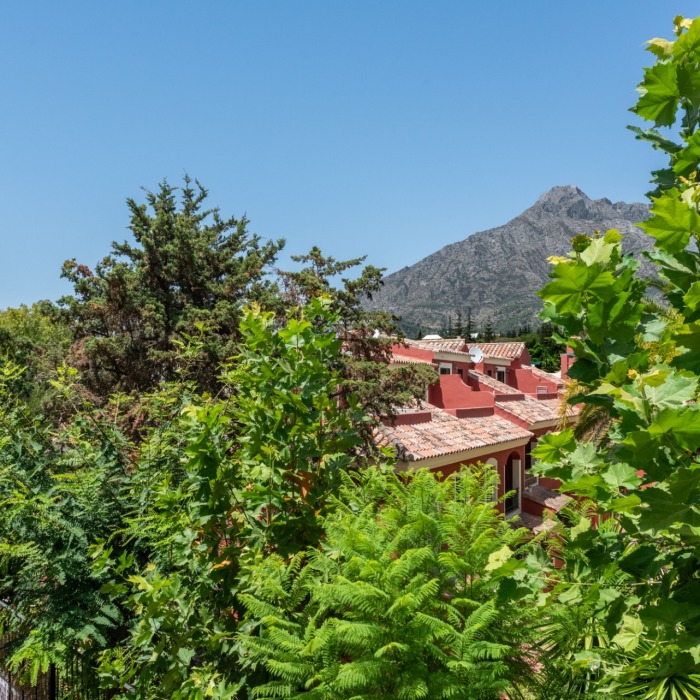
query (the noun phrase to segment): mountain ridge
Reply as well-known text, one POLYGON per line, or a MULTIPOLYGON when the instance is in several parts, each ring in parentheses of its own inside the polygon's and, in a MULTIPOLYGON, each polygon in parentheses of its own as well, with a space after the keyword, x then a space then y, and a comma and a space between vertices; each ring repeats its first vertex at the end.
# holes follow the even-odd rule
POLYGON ((550 266, 546 259, 553 255, 564 255, 570 251, 572 236, 597 230, 618 229, 624 235, 623 246, 626 252, 637 252, 651 247, 651 240, 635 225, 649 217, 649 207, 642 203, 611 202, 608 198, 592 199, 572 184, 550 188, 530 207, 504 225, 471 234, 464 239, 447 245, 415 263, 387 276, 382 289, 365 305, 369 308, 386 310, 403 317, 400 326, 411 335, 419 328, 434 329, 447 325, 448 315, 454 320, 459 310, 465 319, 470 309, 473 322, 479 327, 489 320, 500 330, 533 322, 542 305, 537 292, 548 280, 550 266))

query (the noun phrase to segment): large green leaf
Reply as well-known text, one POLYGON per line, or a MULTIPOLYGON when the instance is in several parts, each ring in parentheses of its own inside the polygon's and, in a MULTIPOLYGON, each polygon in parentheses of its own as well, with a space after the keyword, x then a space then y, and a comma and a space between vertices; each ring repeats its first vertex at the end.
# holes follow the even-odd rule
POLYGON ((638 475, 636 470, 628 465, 620 463, 614 463, 606 470, 602 474, 604 481, 614 489, 619 490, 620 488, 633 489, 641 484, 642 480, 638 475))
POLYGON ((602 265, 607 265, 619 249, 615 244, 616 242, 615 237, 616 231, 608 231, 605 237, 594 239, 586 249, 581 254, 581 259, 589 266, 599 262, 602 265))
POLYGON ((622 627, 616 636, 612 640, 613 643, 618 645, 626 651, 631 651, 638 646, 639 640, 642 635, 644 628, 639 618, 625 615, 623 619, 623 623, 622 627))
POLYGON ((665 531, 671 529, 677 530, 684 524, 688 524, 694 527, 700 526, 700 510, 695 506, 681 500, 675 500, 672 494, 659 488, 649 488, 639 493, 643 502, 647 507, 642 512, 639 519, 639 528, 643 531, 665 531))
POLYGON ((626 126, 635 134, 636 139, 648 141, 655 149, 664 151, 667 153, 672 154, 682 150, 682 146, 664 136, 655 129, 648 129, 644 130, 637 126, 626 126))
POLYGON ((671 408, 676 409, 682 407, 695 398, 697 392, 698 378, 683 376, 675 372, 671 373, 664 371, 660 376, 661 381, 654 385, 650 382, 645 387, 645 394, 650 403, 655 407, 659 409, 671 408))
POLYGON ((682 449, 695 451, 700 448, 700 410, 688 410, 680 411, 672 409, 663 409, 649 427, 649 433, 652 438, 664 444, 676 444, 682 449))
POLYGON ((540 438, 536 447, 532 452, 532 457, 547 463, 555 463, 574 450, 576 446, 576 442, 573 431, 570 428, 556 433, 547 434, 540 438))
POLYGON ((676 357, 671 361, 671 365, 675 367, 692 371, 696 373, 700 373, 700 323, 694 322, 683 326, 674 334, 674 338, 680 350, 684 350, 683 354, 676 357))
POLYGON ((656 238, 658 246, 663 250, 670 252, 680 252, 686 248, 693 233, 700 231, 700 216, 683 201, 679 198, 677 190, 669 190, 654 201, 651 218, 640 224, 648 234, 656 238))
POLYGON ((675 499, 680 501, 684 500, 700 502, 700 491, 700 464, 693 464, 692 467, 675 470, 668 480, 668 489, 675 499))
POLYGON ((677 73, 675 63, 658 63, 652 67, 645 69, 645 78, 638 88, 641 96, 633 110, 644 119, 655 122, 656 126, 670 126, 674 122, 678 105, 679 95, 677 83, 677 73))
POLYGON ((589 266, 572 263, 560 263, 553 268, 552 275, 553 279, 541 290, 540 295, 555 304, 559 313, 575 313, 581 310, 583 296, 587 294, 600 299, 610 299, 613 293, 614 279, 610 271, 603 271, 599 263, 589 266))
POLYGON ((671 254, 661 250, 655 249, 647 252, 646 256, 658 266, 660 274, 679 290, 686 293, 698 278, 700 267, 700 260, 697 252, 687 250, 671 254))
POLYGON ((685 148, 675 155, 673 170, 676 174, 684 177, 689 175, 697 168, 700 161, 700 133, 694 133, 688 140, 685 148))

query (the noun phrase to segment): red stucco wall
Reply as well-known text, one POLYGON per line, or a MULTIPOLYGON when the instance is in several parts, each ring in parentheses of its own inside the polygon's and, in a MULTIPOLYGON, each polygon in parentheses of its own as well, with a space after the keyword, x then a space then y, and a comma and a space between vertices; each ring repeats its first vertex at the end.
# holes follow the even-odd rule
POLYGON ((494 396, 484 392, 474 391, 469 385, 465 384, 461 376, 454 374, 449 375, 439 375, 439 381, 429 386, 429 402, 441 408, 494 407, 494 396))
POLYGON ((515 379, 515 386, 523 393, 535 395, 537 392, 537 387, 546 387, 549 393, 557 394, 557 385, 553 382, 543 378, 536 376, 528 369, 518 369, 514 371, 515 379))
MULTIPOLYGON (((502 497, 504 493, 504 483, 505 466, 510 455, 516 455, 520 462, 520 482, 521 494, 524 481, 524 446, 520 446, 509 450, 494 451, 494 452, 473 460, 467 460, 466 465, 472 464, 476 464, 480 462, 484 463, 491 458, 496 459, 498 463, 498 472, 500 482, 498 492, 498 498, 502 497)), ((432 469, 431 471, 436 474, 440 474, 445 477, 461 469, 465 464, 464 462, 455 462, 444 466, 432 469)), ((503 510, 502 502, 499 506, 499 510, 503 510)))

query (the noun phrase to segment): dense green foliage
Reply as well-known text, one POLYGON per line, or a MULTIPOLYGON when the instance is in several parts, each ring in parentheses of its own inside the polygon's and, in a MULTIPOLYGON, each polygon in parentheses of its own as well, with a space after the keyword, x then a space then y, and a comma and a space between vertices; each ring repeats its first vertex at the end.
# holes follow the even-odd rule
POLYGON ((604 644, 579 650, 574 656, 574 676, 592 672, 599 691, 648 698, 700 698, 700 553, 700 405, 697 401, 700 376, 700 295, 700 254, 688 244, 700 242, 700 185, 696 182, 700 160, 700 21, 678 20, 676 42, 653 40, 649 48, 658 59, 640 86, 641 96, 633 111, 658 126, 672 126, 681 111, 680 142, 675 143, 654 128, 639 134, 669 154, 671 167, 657 175, 651 218, 641 226, 657 241, 649 256, 663 283, 663 304, 646 299, 647 284, 634 275, 639 263, 631 256, 622 254, 618 235, 614 230, 595 238, 579 237, 569 258, 556 260, 551 281, 542 291, 547 318, 564 329, 577 358, 569 374, 578 381, 579 394, 571 400, 598 407, 607 418, 604 436, 596 442, 577 443, 570 430, 542 439, 536 453, 541 473, 563 480, 562 489, 594 502, 597 515, 582 517, 567 531, 568 546, 560 548, 565 567, 556 575, 551 604, 579 613, 588 609, 604 644), (600 516, 612 517, 611 525, 591 527, 600 516))
POLYGON ((543 323, 535 332, 531 332, 518 336, 526 345, 533 364, 548 372, 555 372, 560 370, 561 354, 566 351, 566 347, 560 340, 551 323, 543 323))
POLYGON ((67 662, 74 653, 85 653, 108 644, 111 632, 122 615, 100 591, 101 581, 93 573, 89 550, 94 537, 116 532, 134 496, 122 490, 125 466, 122 437, 110 422, 96 419, 94 413, 87 409, 66 426, 55 428, 36 416, 15 386, 23 372, 22 368, 6 363, 0 370, 0 597, 13 607, 0 612, 0 629, 19 636, 13 649, 17 663, 26 659, 33 675, 53 660, 60 659, 67 662))
MULTIPOLYGON (((398 407, 425 397, 425 387, 436 377, 433 368, 422 365, 407 365, 390 368, 391 348, 397 339, 395 323, 398 319, 387 312, 366 310, 362 303, 379 290, 382 283, 382 270, 371 265, 366 265, 356 279, 338 278, 349 270, 360 265, 365 258, 341 261, 323 255, 315 246, 307 255, 292 256, 292 260, 304 265, 299 271, 279 273, 284 303, 297 309, 321 294, 329 298, 331 311, 337 314, 337 332, 343 341, 343 350, 338 360, 338 368, 342 380, 339 390, 341 397, 353 395, 368 416, 391 415, 398 407)), ((371 449, 371 441, 365 423, 355 425, 364 438, 365 446, 371 449)))
POLYGON ((197 357, 189 357, 188 372, 204 390, 216 389, 217 365, 234 353, 242 304, 254 300, 272 303, 273 286, 264 274, 283 245, 283 241, 261 243, 260 238, 247 232, 247 219, 223 218, 217 209, 204 209, 207 191, 186 177, 178 200, 178 189, 164 181, 157 192, 146 192, 147 205, 128 198, 127 203, 131 215, 130 228, 136 243, 112 243, 113 253, 102 260, 93 271, 74 260, 64 263, 63 275, 73 283, 76 295, 64 297, 60 302, 73 333, 72 363, 80 369, 84 383, 100 398, 114 391, 147 391, 162 382, 175 380, 180 360, 179 343, 186 337, 199 338, 197 357))
POLYGON ((183 436, 186 459, 179 474, 160 471, 147 486, 152 492, 152 502, 138 515, 128 518, 129 539, 151 552, 147 563, 119 560, 109 541, 96 550, 101 571, 115 577, 108 589, 117 600, 126 597, 133 616, 127 644, 103 654, 102 673, 120 685, 131 684, 137 689, 129 698, 198 698, 198 689, 211 689, 208 697, 229 698, 241 682, 237 648, 232 642, 238 623, 237 591, 245 580, 245 562, 256 553, 290 555, 320 540, 319 518, 339 484, 340 473, 348 467, 355 439, 349 410, 340 410, 335 394, 339 380, 335 365, 341 345, 334 332, 336 318, 320 300, 313 300, 299 319, 291 320, 284 329, 274 329, 272 315, 249 311, 243 318, 241 329, 246 345, 222 380, 231 393, 228 399, 208 399, 200 405, 189 404, 171 428, 183 436))
POLYGON ((387 364, 391 317, 362 311, 361 301, 381 285, 381 271, 368 265, 357 279, 336 279, 362 260, 337 262, 313 248, 298 271, 267 277, 281 243, 263 244, 238 221, 201 208, 207 192, 186 180, 180 196, 166 183, 142 205, 129 201, 136 245, 121 244, 93 271, 70 262, 65 269, 77 292, 62 302, 63 326, 50 303, 0 313, 0 627, 13 669, 34 678, 51 663, 65 668, 76 658, 122 700, 192 700, 242 698, 547 698, 629 697, 682 700, 700 697, 700 340, 700 21, 676 20, 677 40, 650 42, 658 62, 646 72, 635 111, 657 127, 636 134, 669 154, 669 167, 657 174, 652 216, 643 227, 657 242, 647 258, 658 268, 660 296, 647 298, 650 283, 635 276, 640 262, 622 252, 618 233, 576 237, 570 256, 555 260, 551 280, 544 289, 545 320, 563 330, 559 339, 546 324, 539 335, 541 367, 555 343, 567 340, 576 354, 573 402, 582 403, 597 426, 582 442, 569 430, 544 436, 535 453, 539 473, 562 480, 562 490, 575 496, 549 531, 529 541, 500 516, 491 500, 497 476, 491 469, 471 468, 440 482, 428 472, 398 478, 389 463, 367 468, 363 442, 371 432, 373 414, 420 395, 428 375, 412 368, 391 374, 387 364), (673 126, 681 110, 679 142, 657 130, 673 126))
MULTIPOLYGON (((66 429, 57 432, 35 417, 11 388, 22 369, 6 365, 2 407, 0 493, 2 597, 13 608, 0 610, 3 631, 18 636, 13 648, 13 664, 35 675, 50 662, 66 666, 76 654, 97 667, 104 686, 121 689, 123 698, 227 698, 266 694, 278 681, 273 646, 261 647, 271 621, 253 603, 267 599, 276 576, 287 576, 330 592, 344 577, 361 588, 373 582, 383 592, 383 620, 366 649, 320 642, 314 660, 318 672, 334 652, 341 685, 375 663, 393 674, 390 686, 370 674, 362 681, 367 696, 423 697, 423 689, 437 697, 493 697, 527 674, 513 625, 523 612, 498 595, 500 578, 487 575, 523 538, 504 523, 490 499, 497 477, 492 470, 465 474, 440 484, 429 472, 405 484, 395 477, 370 470, 353 480, 346 476, 358 441, 353 396, 338 403, 340 340, 331 299, 314 299, 281 329, 272 314, 253 309, 243 314, 240 331, 244 343, 221 378, 222 396, 197 396, 192 382, 166 385, 142 399, 149 420, 138 436, 120 431, 118 396, 109 407, 82 406, 66 429), (354 652, 356 665, 345 663, 354 652)), ((307 588, 295 607, 279 609, 298 623, 312 607, 322 636, 335 627, 331 608, 307 588)), ((342 604, 334 613, 368 629, 376 615, 359 603, 356 613, 345 614, 342 604)), ((70 397, 77 374, 74 370, 55 383, 57 390, 70 397)))
POLYGON ((498 598, 499 584, 488 573, 509 546, 517 548, 525 531, 515 531, 506 524, 490 499, 499 476, 489 468, 462 472, 440 483, 429 471, 420 472, 405 483, 393 474, 370 469, 355 480, 348 478, 324 524, 325 537, 321 548, 309 550, 289 560, 274 554, 257 562, 242 600, 248 611, 241 644, 252 665, 263 665, 272 679, 254 690, 254 697, 269 700, 280 696, 311 699, 426 698, 495 699, 512 686, 525 685, 530 672, 520 647, 524 632, 520 625, 526 612, 511 600, 498 598))
POLYGON ((0 363, 10 362, 24 368, 21 379, 24 388, 23 395, 36 410, 43 409, 50 400, 52 394, 49 383, 58 368, 65 362, 71 339, 69 328, 59 320, 57 307, 48 302, 38 302, 29 307, 10 308, 0 312, 0 363))
MULTIPOLYGON (((138 689, 135 697, 197 698, 196 687, 214 682, 222 697, 229 697, 238 680, 236 654, 229 640, 237 628, 236 593, 246 552, 294 553, 320 540, 319 517, 349 464, 356 443, 352 402, 341 409, 337 397, 340 340, 336 336, 337 316, 328 310, 329 301, 314 299, 299 316, 278 329, 271 313, 245 312, 240 327, 245 343, 221 381, 227 390, 222 397, 197 397, 191 384, 166 385, 142 401, 150 425, 136 438, 119 430, 118 403, 98 411, 84 405, 65 428, 57 431, 33 415, 11 389, 22 369, 5 365, 0 430, 0 533, 0 594, 13 608, 0 611, 4 631, 19 635, 14 662, 30 661, 35 672, 50 661, 64 666, 73 654, 93 655, 103 652, 102 675, 119 687, 132 682, 138 689)), ((73 390, 68 375, 59 388, 69 395, 73 390)))

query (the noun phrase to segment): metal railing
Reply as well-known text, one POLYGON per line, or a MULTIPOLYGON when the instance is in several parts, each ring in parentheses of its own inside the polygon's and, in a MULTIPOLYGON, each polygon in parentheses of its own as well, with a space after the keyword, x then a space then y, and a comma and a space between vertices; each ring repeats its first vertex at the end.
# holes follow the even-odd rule
POLYGON ((107 700, 115 695, 116 691, 99 688, 99 681, 95 669, 76 656, 68 667, 62 673, 54 665, 50 665, 48 672, 39 674, 36 683, 20 682, 17 677, 12 673, 4 662, 3 647, 0 647, 0 700, 107 700))
MULTIPOLYGON (((73 655, 69 665, 61 672, 52 664, 47 672, 39 674, 34 684, 19 679, 17 674, 13 674, 6 662, 10 645, 21 638, 17 635, 0 635, 0 700, 108 700, 116 694, 117 690, 106 690, 99 687, 99 680, 94 666, 86 661, 77 653, 73 655)), ((0 605, 11 611, 24 622, 24 618, 1 600, 0 605)))

